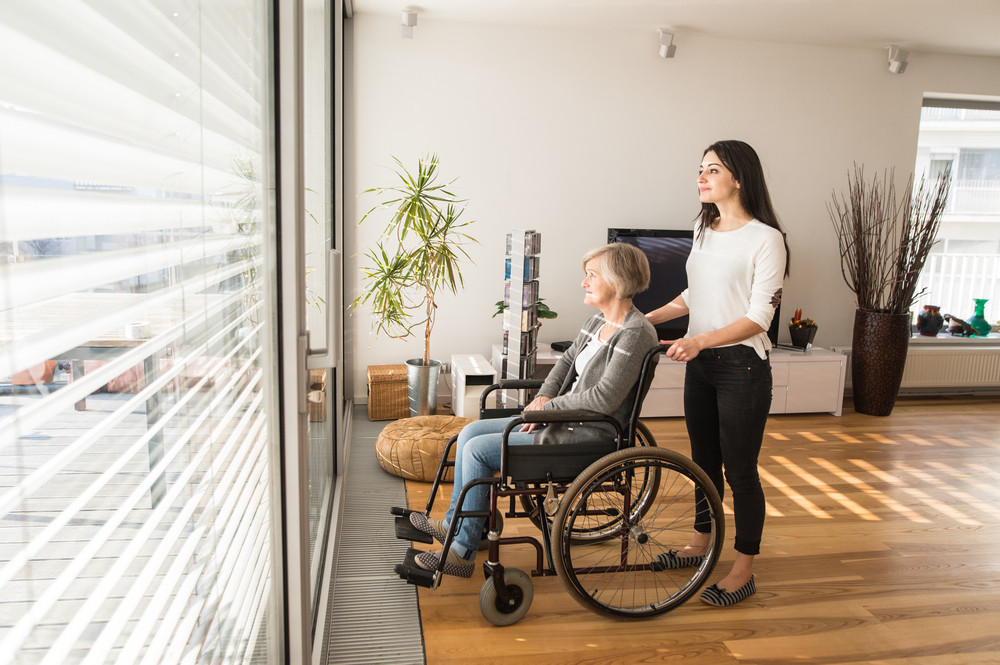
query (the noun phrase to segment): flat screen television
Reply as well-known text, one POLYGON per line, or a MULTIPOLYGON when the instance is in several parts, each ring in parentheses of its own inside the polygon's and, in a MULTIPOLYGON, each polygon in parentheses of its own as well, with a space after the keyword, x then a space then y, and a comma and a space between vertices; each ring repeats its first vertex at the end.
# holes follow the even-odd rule
MULTIPOLYGON (((633 304, 644 314, 671 301, 687 287, 686 262, 693 244, 693 230, 608 228, 608 242, 624 242, 637 247, 646 255, 650 265, 651 276, 650 287, 633 298, 633 304)), ((660 340, 670 340, 685 336, 689 320, 686 316, 655 326, 660 340)), ((780 315, 780 304, 772 320, 768 335, 772 343, 776 345, 780 315)))

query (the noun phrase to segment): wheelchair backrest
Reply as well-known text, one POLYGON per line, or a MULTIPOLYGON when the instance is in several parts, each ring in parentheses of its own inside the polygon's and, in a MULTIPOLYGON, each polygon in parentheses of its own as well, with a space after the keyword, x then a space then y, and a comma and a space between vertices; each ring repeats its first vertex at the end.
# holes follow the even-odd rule
POLYGON ((635 445, 637 427, 643 402, 650 388, 661 355, 663 355, 669 347, 662 343, 647 353, 644 359, 638 382, 636 395, 628 421, 625 425, 629 440, 625 444, 627 448, 635 445))

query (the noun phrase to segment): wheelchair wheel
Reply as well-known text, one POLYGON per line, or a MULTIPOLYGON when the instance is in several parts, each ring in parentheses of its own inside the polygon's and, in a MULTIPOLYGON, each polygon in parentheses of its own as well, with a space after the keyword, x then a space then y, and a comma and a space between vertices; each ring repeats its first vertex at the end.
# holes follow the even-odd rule
POLYGON ((592 464, 568 488, 554 517, 553 550, 555 567, 564 586, 579 603, 599 613, 619 617, 649 617, 672 610, 690 598, 706 581, 719 557, 725 524, 721 501, 715 487, 700 468, 683 455, 665 449, 644 447, 617 451, 592 464), (709 548, 700 566, 680 569, 664 569, 657 561, 657 556, 671 549, 680 550, 688 543, 694 530, 696 512, 703 512, 711 527, 709 548), (601 513, 629 516, 614 523, 614 531, 602 540, 581 541, 576 534, 594 530, 594 522, 603 531, 608 525, 601 513))
MULTIPOLYGON (((573 539, 582 542, 602 541, 612 537, 617 533, 621 515, 614 507, 604 506, 586 525, 582 521, 576 525, 571 535, 573 539)), ((648 496, 648 490, 656 485, 656 478, 651 478, 643 481, 640 485, 638 498, 632 500, 633 517, 642 511, 647 504, 648 496)), ((656 441, 649 429, 643 422, 637 421, 635 448, 657 447, 656 441)), ((522 508, 529 513, 529 518, 536 527, 541 528, 540 515, 533 502, 534 497, 522 495, 519 498, 522 508)), ((550 530, 554 520, 547 516, 550 530)), ((651 469, 654 475, 659 473, 659 469, 651 469)))
POLYGON ((498 626, 506 626, 515 623, 525 616, 533 600, 533 586, 530 576, 521 570, 514 568, 506 568, 504 572, 504 582, 508 592, 511 596, 511 604, 504 604, 498 596, 495 584, 492 578, 487 578, 481 589, 479 601, 482 615, 491 623, 498 626))

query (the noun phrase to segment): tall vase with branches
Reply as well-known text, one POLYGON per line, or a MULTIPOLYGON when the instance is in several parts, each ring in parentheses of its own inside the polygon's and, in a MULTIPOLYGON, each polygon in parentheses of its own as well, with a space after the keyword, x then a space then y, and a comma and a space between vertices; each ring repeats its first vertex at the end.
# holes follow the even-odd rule
MULTIPOLYGON (((422 327, 423 343, 422 366, 432 366, 430 347, 437 306, 436 299, 442 291, 457 292, 465 286, 460 264, 470 259, 466 246, 477 241, 464 230, 474 222, 460 220, 465 201, 456 197, 449 189, 453 181, 438 183, 438 156, 432 154, 419 158, 415 172, 408 171, 399 159, 392 157, 398 166, 393 170, 399 182, 392 186, 370 188, 363 193, 375 193, 383 199, 365 213, 359 225, 377 210, 388 210, 389 219, 378 241, 366 252, 367 264, 363 268, 363 292, 352 302, 352 310, 365 303, 372 308, 372 326, 377 332, 396 339, 407 339, 422 327)), ((436 378, 427 395, 428 401, 434 402, 436 383, 436 378)), ((413 387, 411 382, 411 413, 415 413, 413 387)))
POLYGON ((912 175, 901 196, 897 196, 894 171, 888 170, 870 179, 865 176, 863 167, 856 165, 852 177, 849 173, 847 195, 835 193, 828 207, 838 238, 842 273, 848 287, 856 294, 857 306, 852 344, 852 386, 856 411, 873 415, 890 415, 899 391, 910 333, 910 308, 921 294, 916 291, 917 280, 935 240, 948 199, 950 180, 944 175, 929 183, 923 177, 914 193, 912 175))

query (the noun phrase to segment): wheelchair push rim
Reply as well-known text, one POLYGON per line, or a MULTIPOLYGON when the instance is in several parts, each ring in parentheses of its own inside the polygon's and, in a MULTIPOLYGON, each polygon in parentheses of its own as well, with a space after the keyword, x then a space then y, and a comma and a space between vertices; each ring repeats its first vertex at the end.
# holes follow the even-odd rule
POLYGON ((680 606, 704 585, 720 555, 725 520, 718 493, 704 472, 689 459, 675 452, 658 448, 631 448, 608 455, 587 468, 566 491, 553 521, 553 548, 555 568, 565 588, 584 607, 608 616, 635 618, 656 616, 680 606), (699 566, 679 569, 665 569, 656 562, 658 556, 671 550, 680 550, 688 543, 694 530, 698 506, 708 523, 711 536, 708 548, 699 566), (600 541, 581 541, 573 536, 582 530, 603 510, 631 516, 626 520, 618 520, 610 538, 600 541), (634 510, 634 496, 644 504, 641 510, 634 510))

